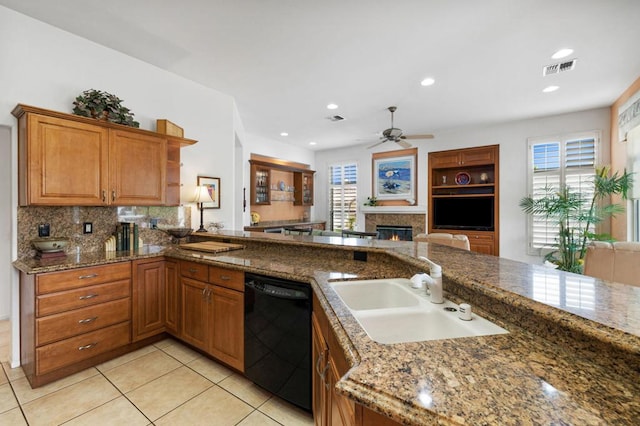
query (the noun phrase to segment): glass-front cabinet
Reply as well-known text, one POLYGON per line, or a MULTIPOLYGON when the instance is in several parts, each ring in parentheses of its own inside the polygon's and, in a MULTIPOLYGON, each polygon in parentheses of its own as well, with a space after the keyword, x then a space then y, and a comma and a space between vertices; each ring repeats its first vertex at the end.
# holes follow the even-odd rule
POLYGON ((270 183, 271 178, 270 174, 271 170, 269 168, 255 164, 251 164, 251 205, 267 205, 271 204, 270 183))
POLYGON ((314 198, 313 183, 314 178, 313 171, 307 172, 298 172, 294 173, 294 188, 295 198, 294 205, 312 206, 314 202, 314 198))

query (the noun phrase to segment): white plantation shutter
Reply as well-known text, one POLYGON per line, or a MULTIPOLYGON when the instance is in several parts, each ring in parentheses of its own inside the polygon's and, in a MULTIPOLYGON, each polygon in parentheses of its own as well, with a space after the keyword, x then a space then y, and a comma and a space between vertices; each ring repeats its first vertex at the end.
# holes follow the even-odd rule
POLYGON ((331 207, 331 229, 337 231, 348 228, 348 222, 350 217, 356 217, 357 199, 357 164, 353 163, 347 163, 345 164, 339 164, 330 166, 329 171, 330 209, 331 207))
MULTIPOLYGON (((570 187, 575 191, 581 193, 586 200, 590 200, 593 194, 593 182, 595 171, 597 149, 599 138, 597 132, 591 132, 585 134, 529 140, 529 156, 530 192, 534 199, 544 198, 548 186, 558 191, 564 184, 570 187)), ((531 215, 529 222, 529 254, 539 254, 540 249, 548 249, 557 243, 558 225, 552 221, 548 221, 544 215, 531 215)))

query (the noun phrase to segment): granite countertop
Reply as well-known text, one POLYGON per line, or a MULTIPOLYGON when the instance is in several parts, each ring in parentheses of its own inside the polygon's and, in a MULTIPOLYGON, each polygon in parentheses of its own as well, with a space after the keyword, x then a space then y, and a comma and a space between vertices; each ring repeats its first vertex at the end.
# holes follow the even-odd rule
MULTIPOLYGON (((634 424, 640 416, 640 289, 490 256, 481 255, 434 244, 296 236, 228 231, 199 237, 247 243, 247 249, 217 254, 191 252, 175 246, 142 256, 162 255, 201 262, 221 263, 229 267, 310 282, 329 318, 330 324, 352 368, 337 384, 338 391, 374 410, 407 424, 634 424), (417 256, 425 256, 442 265, 446 296, 456 302, 465 301, 474 305, 475 312, 508 330, 510 334, 386 345, 371 340, 331 288, 330 282, 334 280, 407 276, 426 268, 417 256), (353 260, 353 250, 367 252, 368 262, 353 260)), ((55 270, 56 266, 36 265, 27 260, 13 264, 29 273, 55 270)), ((67 267, 80 267, 79 262, 67 262, 67 267)))

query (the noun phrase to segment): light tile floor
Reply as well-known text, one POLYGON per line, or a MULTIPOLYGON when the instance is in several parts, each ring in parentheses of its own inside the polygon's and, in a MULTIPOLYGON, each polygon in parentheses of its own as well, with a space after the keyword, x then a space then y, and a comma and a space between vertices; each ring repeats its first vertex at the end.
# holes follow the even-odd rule
POLYGON ((11 369, 8 360, 10 336, 8 321, 0 321, 0 360, 2 364, 0 371, 0 425, 128 425, 132 426, 161 425, 239 425, 243 426, 312 425, 313 420, 310 414, 293 406, 258 387, 240 375, 188 348, 177 341, 168 339, 36 389, 31 389, 21 369, 11 369))

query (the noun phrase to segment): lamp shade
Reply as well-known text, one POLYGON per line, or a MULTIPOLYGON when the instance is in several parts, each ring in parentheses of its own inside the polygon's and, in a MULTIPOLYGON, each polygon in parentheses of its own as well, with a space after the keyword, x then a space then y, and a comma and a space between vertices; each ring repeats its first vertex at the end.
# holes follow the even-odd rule
POLYGON ((197 186, 195 195, 192 201, 192 202, 197 203, 215 203, 210 194, 208 188, 209 187, 201 185, 203 186, 197 186))

